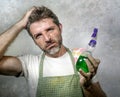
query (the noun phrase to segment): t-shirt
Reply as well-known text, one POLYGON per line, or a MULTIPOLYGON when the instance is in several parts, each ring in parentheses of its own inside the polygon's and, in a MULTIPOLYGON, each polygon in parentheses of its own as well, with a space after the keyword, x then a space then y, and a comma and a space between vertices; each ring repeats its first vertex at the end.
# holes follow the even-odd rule
MULTIPOLYGON (((43 77, 54 76, 62 76, 74 74, 74 70, 73 67, 72 62, 68 53, 67 51, 65 54, 60 57, 56 58, 54 58, 46 56, 45 57, 43 65, 43 77)), ((19 57, 18 57, 22 63, 24 77, 25 77, 28 83, 29 95, 31 97, 35 97, 36 95, 38 81, 39 75, 39 67, 41 59, 41 55, 43 54, 41 54, 37 56, 35 55, 27 55, 19 57)), ((80 54, 83 50, 84 49, 73 49, 75 50, 71 50, 73 54, 75 61, 76 61, 80 54)))

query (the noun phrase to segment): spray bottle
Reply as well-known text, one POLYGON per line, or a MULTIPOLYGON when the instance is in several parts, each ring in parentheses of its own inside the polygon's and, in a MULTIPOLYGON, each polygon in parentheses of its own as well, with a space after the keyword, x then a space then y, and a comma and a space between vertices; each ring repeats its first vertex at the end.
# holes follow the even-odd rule
POLYGON ((97 35, 98 29, 96 28, 95 27, 92 35, 91 34, 91 39, 88 44, 86 50, 82 52, 82 53, 79 57, 76 63, 76 68, 78 72, 80 68, 81 69, 85 72, 87 72, 85 73, 89 72, 88 66, 87 65, 85 61, 86 60, 88 55, 90 54, 91 55, 95 48, 97 43, 97 35))

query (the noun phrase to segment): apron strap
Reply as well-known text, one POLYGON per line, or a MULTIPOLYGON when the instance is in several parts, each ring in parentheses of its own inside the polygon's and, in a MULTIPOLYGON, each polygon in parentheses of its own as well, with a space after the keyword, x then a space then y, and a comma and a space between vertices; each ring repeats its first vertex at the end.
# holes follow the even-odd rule
POLYGON ((40 78, 43 77, 43 64, 45 56, 45 55, 44 51, 41 57, 40 65, 39 68, 40 68, 39 75, 40 78))
POLYGON ((66 48, 68 52, 71 59, 74 71, 75 74, 79 74, 78 73, 75 67, 76 66, 75 63, 76 65, 74 58, 74 57, 71 51, 67 48, 66 48))

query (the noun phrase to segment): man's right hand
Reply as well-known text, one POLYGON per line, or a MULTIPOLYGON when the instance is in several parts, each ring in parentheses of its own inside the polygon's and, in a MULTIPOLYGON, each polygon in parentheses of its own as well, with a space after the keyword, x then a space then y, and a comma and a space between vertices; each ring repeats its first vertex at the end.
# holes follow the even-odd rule
POLYGON ((28 20, 29 17, 32 12, 35 8, 36 7, 32 7, 30 10, 29 9, 20 21, 19 20, 19 25, 23 26, 23 28, 27 28, 26 27, 28 20))

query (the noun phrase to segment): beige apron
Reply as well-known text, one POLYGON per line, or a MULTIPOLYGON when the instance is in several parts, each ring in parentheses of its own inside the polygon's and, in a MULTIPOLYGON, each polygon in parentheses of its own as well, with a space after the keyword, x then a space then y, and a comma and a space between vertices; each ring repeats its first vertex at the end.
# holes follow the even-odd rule
POLYGON ((37 90, 36 97, 83 97, 83 93, 82 89, 80 85, 80 81, 79 81, 80 79, 75 67, 74 62, 73 56, 70 50, 68 48, 67 50, 70 56, 72 63, 73 63, 74 73, 73 75, 61 76, 47 77, 43 77, 43 65, 45 56, 44 52, 42 55, 40 65, 39 78, 37 90))

